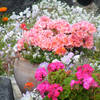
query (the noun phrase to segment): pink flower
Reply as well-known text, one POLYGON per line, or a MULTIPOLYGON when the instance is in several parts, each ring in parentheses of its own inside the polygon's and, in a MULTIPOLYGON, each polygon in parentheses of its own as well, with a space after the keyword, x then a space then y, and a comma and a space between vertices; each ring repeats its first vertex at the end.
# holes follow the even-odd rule
POLYGON ((18 51, 20 51, 25 48, 24 47, 25 40, 26 39, 22 38, 18 40, 17 45, 18 51))
POLYGON ((84 84, 83 82, 83 86, 87 91, 90 87, 90 85, 89 84, 85 82, 84 84))
POLYGON ((37 69, 35 73, 35 77, 37 81, 42 81, 47 75, 46 69, 44 68, 40 68, 38 69, 37 69))
POLYGON ((57 98, 60 94, 61 91, 62 93, 63 89, 59 84, 51 84, 51 86, 49 88, 48 98, 52 98, 52 100, 59 100, 57 98))
POLYGON ((72 80, 70 84, 70 85, 72 89, 75 84, 80 84, 82 82, 78 81, 72 80))
POLYGON ((88 90, 90 87, 98 87, 97 81, 96 83, 95 80, 90 76, 88 76, 84 78, 83 81, 83 87, 88 90))
POLYGON ((47 70, 48 68, 48 72, 51 72, 56 71, 60 69, 64 69, 65 68, 64 64, 63 64, 60 62, 54 62, 49 64, 47 70))
MULTIPOLYGON (((37 46, 41 48, 43 50, 53 51, 55 52, 58 48, 63 47, 64 49, 64 46, 67 48, 79 47, 83 46, 82 47, 90 49, 93 47, 93 33, 96 32, 96 29, 93 24, 90 23, 85 21, 82 21, 72 25, 72 26, 67 22, 64 20, 53 20, 46 16, 42 16, 35 24, 33 28, 28 31, 24 32, 23 34, 23 38, 26 42, 27 43, 29 44, 27 45, 33 46, 37 46)), ((57 54, 64 55, 66 50, 63 50, 65 51, 57 54)), ((26 28, 26 25, 24 24, 23 23, 22 27, 26 28)), ((18 49, 20 50, 23 48, 18 49)))
POLYGON ((44 82, 38 85, 37 88, 37 89, 40 93, 43 98, 44 98, 46 92, 47 93, 48 93, 50 85, 48 82, 49 81, 44 81, 44 82))
MULTIPOLYGON (((91 88, 91 87, 95 88, 98 87, 98 83, 92 78, 92 74, 94 70, 89 64, 84 64, 83 66, 79 66, 77 69, 76 76, 81 85, 83 85, 83 87, 87 90, 91 88)), ((72 88, 75 83, 76 85, 76 81, 74 80, 72 80, 70 84, 71 86, 72 88)))
POLYGON ((77 47, 83 46, 85 48, 89 48, 90 50, 93 46, 93 33, 96 32, 96 29, 93 24, 90 23, 85 21, 80 21, 82 22, 79 22, 75 24, 73 24, 71 30, 72 28, 72 37, 74 40, 74 46, 77 47))
POLYGON ((83 72, 86 73, 86 72, 90 75, 93 73, 94 69, 88 64, 84 64, 82 67, 83 67, 83 72))
POLYGON ((83 66, 79 66, 77 69, 76 75, 77 79, 81 80, 85 78, 83 77, 89 76, 87 75, 91 76, 91 75, 94 70, 89 64, 84 64, 83 66))

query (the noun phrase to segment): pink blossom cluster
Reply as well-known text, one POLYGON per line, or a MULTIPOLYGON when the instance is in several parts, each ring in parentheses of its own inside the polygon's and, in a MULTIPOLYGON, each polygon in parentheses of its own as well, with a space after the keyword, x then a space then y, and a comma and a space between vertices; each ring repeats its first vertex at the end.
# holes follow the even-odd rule
POLYGON ((79 81, 72 80, 70 84, 72 89, 74 85, 77 84, 83 85, 83 87, 87 90, 91 88, 92 87, 96 88, 97 86, 98 88, 98 83, 92 78, 92 74, 94 70, 89 64, 84 64, 83 66, 79 66, 77 69, 76 76, 78 80, 79 81))
POLYGON ((48 70, 48 72, 52 72, 56 71, 60 69, 64 69, 65 68, 64 64, 63 64, 60 62, 52 62, 54 63, 50 63, 47 68, 48 70))
POLYGON ((82 22, 79 22, 75 24, 73 24, 71 29, 72 29, 71 33, 73 34, 71 36, 73 40, 73 45, 76 47, 84 46, 82 47, 87 48, 89 49, 93 47, 93 33, 96 32, 96 29, 93 24, 91 24, 85 21, 80 21, 82 22))
POLYGON ((52 100, 59 100, 57 98, 60 94, 61 91, 62 93, 63 89, 59 84, 51 84, 51 86, 49 88, 48 98, 52 98, 52 100))
MULTIPOLYGON (((35 73, 35 79, 38 81, 43 81, 44 79, 48 74, 45 68, 43 66, 42 68, 38 68, 35 73)), ((63 64, 60 62, 55 62, 48 64, 47 68, 49 73, 50 72, 56 71, 60 69, 64 69, 65 68, 64 64, 63 64)))
POLYGON ((64 20, 52 20, 48 17, 46 16, 42 16, 35 24, 33 28, 29 30, 24 32, 23 35, 23 39, 22 37, 19 41, 18 39, 17 47, 18 45, 18 50, 22 50, 24 47, 24 42, 28 43, 28 45, 35 46, 37 46, 44 50, 52 51, 56 51, 58 48, 65 47, 69 48, 78 47, 82 46, 86 48, 92 48, 93 44, 93 33, 96 32, 96 29, 93 24, 92 24, 88 22, 84 21, 71 25, 67 22, 64 20))
POLYGON ((50 85, 48 82, 49 81, 45 81, 41 83, 37 86, 37 90, 41 93, 40 94, 44 99, 45 94, 48 93, 48 92, 50 85))
POLYGON ((40 93, 43 98, 44 98, 45 94, 47 94, 48 98, 52 98, 52 100, 58 100, 57 97, 61 94, 59 93, 63 91, 63 88, 58 84, 50 84, 46 81, 44 81, 44 82, 38 85, 37 88, 37 89, 40 93))
POLYGON ((40 68, 36 70, 35 75, 35 79, 38 81, 42 81, 47 75, 46 69, 44 68, 40 68))

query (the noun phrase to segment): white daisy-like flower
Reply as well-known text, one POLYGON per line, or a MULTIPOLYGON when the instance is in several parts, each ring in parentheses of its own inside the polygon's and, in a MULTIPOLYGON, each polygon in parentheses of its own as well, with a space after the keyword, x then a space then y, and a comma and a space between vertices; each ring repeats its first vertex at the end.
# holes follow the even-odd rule
POLYGON ((21 99, 22 100, 33 100, 33 99, 30 92, 27 91, 25 95, 24 93, 23 96, 21 99))
POLYGON ((79 62, 80 56, 81 55, 75 55, 73 58, 73 62, 75 63, 79 62))

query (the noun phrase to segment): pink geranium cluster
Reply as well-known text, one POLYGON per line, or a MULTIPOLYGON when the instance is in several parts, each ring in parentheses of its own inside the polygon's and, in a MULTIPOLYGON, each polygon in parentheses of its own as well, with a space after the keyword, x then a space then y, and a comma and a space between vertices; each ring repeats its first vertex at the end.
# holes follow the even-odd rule
POLYGON ((92 72, 95 70, 88 64, 84 64, 83 66, 79 66, 77 69, 76 76, 78 80, 79 81, 72 80, 70 84, 72 89, 75 84, 79 84, 83 85, 83 87, 87 90, 91 88, 91 87, 95 87, 93 88, 98 87, 98 83, 92 78, 92 72))
MULTIPOLYGON (((63 91, 63 88, 58 84, 49 84, 48 81, 45 81, 41 83, 37 86, 37 89, 40 93, 43 98, 44 98, 45 94, 48 94, 47 96, 49 97, 47 98, 52 98, 52 100, 58 100, 57 97, 61 94, 59 93, 63 91)), ((53 62, 55 63, 51 63, 47 66, 48 72, 51 72, 56 71, 60 69, 64 69, 66 67, 60 62, 53 62)), ((42 68, 37 69, 35 73, 35 77, 37 81, 43 81, 43 80, 47 75, 47 73, 44 67, 42 68)))
POLYGON ((50 63, 47 68, 48 70, 48 72, 52 72, 57 71, 60 69, 64 69, 65 68, 64 64, 63 64, 60 62, 52 62, 54 63, 50 63))
POLYGON ((49 90, 48 97, 48 98, 52 98, 52 100, 58 100, 57 97, 61 94, 59 93, 63 91, 63 88, 58 84, 51 84, 48 90, 49 90))
POLYGON ((35 78, 37 81, 41 81, 47 76, 47 72, 46 72, 45 68, 40 68, 36 70, 35 74, 35 78))
POLYGON ((48 17, 46 16, 42 16, 35 24, 33 28, 29 30, 24 32, 23 34, 23 38, 19 40, 18 39, 17 47, 18 45, 18 50, 20 50, 24 48, 24 42, 25 42, 29 45, 33 46, 37 46, 44 50, 55 51, 59 49, 59 48, 63 48, 63 49, 60 50, 64 50, 64 48, 65 47, 69 48, 78 47, 82 46, 86 48, 92 48, 93 44, 93 33, 96 32, 96 29, 93 24, 92 24, 88 22, 83 21, 72 25, 72 26, 67 22, 64 20, 52 20, 48 17))
POLYGON ((45 81, 41 83, 37 86, 37 89, 40 93, 43 98, 44 98, 46 92, 47 94, 50 86, 51 85, 47 82, 49 81, 45 81))
MULTIPOLYGON (((38 68, 35 73, 35 78, 37 81, 41 81, 44 80, 44 79, 47 75, 48 74, 45 68, 44 67, 42 68, 38 68)), ((52 62, 54 63, 50 63, 47 67, 49 73, 50 72, 56 71, 60 69, 64 69, 65 68, 64 64, 63 64, 60 62, 52 62)))
POLYGON ((63 88, 58 84, 50 84, 46 81, 44 81, 44 82, 38 85, 37 88, 37 89, 40 93, 43 98, 44 98, 45 94, 49 97, 47 98, 52 98, 52 100, 58 100, 57 97, 61 94, 59 93, 63 91, 63 88))

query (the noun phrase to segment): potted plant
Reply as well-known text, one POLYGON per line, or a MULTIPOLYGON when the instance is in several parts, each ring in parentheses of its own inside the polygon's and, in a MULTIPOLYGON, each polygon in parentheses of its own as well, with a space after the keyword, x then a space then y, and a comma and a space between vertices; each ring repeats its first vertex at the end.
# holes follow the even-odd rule
MULTIPOLYGON (((32 63, 37 64, 44 62, 51 62, 55 59, 61 60, 60 59, 64 54, 72 49, 81 47, 91 49, 93 46, 93 34, 96 30, 96 29, 93 24, 90 23, 85 21, 79 22, 72 25, 70 25, 67 21, 63 20, 53 20, 46 16, 42 16, 35 24, 30 30, 27 30, 25 24, 22 24, 21 26, 25 31, 23 32, 23 36, 22 38, 18 40, 17 45, 18 51, 20 55, 24 58, 28 60, 32 63)), ((21 78, 23 79, 17 83, 20 84, 21 84, 22 80, 27 80, 28 82, 29 80, 29 78, 26 78, 31 75, 31 73, 34 74, 35 69, 36 71, 36 66, 31 64, 30 66, 29 62, 24 60, 26 68, 23 67, 22 69, 23 64, 22 63, 23 61, 19 62, 22 64, 16 63, 19 65, 16 65, 15 69, 19 70, 20 73, 17 73, 17 71, 15 71, 15 76, 19 76, 19 78, 21 78), (26 74, 26 77, 24 77, 25 75, 23 74, 26 74), (20 76, 23 76, 23 78, 21 77, 20 76), (27 70, 30 69, 30 71, 27 70), (29 74, 30 72, 30 75, 29 74)), ((32 79, 33 76, 29 77, 32 79)), ((23 87, 25 83, 25 81, 24 82, 23 87)), ((15 78, 19 79, 17 77, 15 78)))

